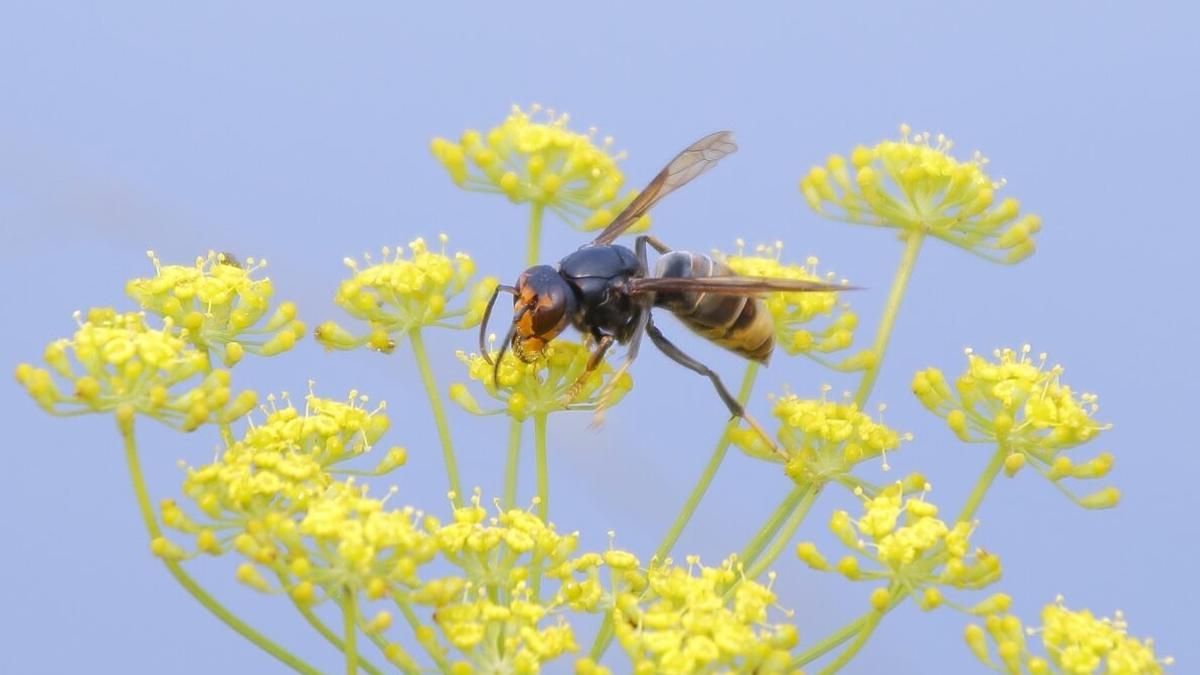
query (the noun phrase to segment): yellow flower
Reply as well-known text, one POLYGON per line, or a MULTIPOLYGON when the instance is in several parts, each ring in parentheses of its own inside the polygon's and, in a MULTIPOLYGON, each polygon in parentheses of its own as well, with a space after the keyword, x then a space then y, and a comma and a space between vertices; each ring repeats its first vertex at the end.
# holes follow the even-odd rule
POLYGON ((152 250, 148 254, 156 270, 155 277, 129 280, 125 292, 146 311, 171 319, 175 325, 184 329, 181 336, 207 353, 219 349, 225 365, 231 366, 239 362, 245 352, 270 356, 289 350, 307 331, 304 323, 296 319, 296 308, 292 302, 284 302, 267 318, 273 287, 269 278, 253 278, 267 263, 249 258, 244 266, 228 254, 210 251, 206 257, 199 257, 192 266, 173 265, 163 266, 152 250))
POLYGON ((433 559, 437 552, 436 540, 423 530, 416 511, 412 508, 386 509, 384 500, 369 498, 366 487, 357 485, 352 480, 336 482, 309 503, 306 512, 296 525, 296 534, 311 540, 306 546, 293 548, 291 555, 303 554, 309 562, 307 574, 296 575, 296 579, 311 581, 329 592, 339 589, 366 589, 376 580, 382 580, 387 585, 418 586, 417 569, 433 559))
POLYGON ((1082 463, 1075 464, 1063 452, 1089 441, 1110 427, 1092 418, 1098 409, 1097 398, 1094 394, 1078 394, 1059 380, 1064 369, 1058 365, 1048 368, 1045 353, 1034 362, 1029 344, 1019 350, 997 349, 990 360, 967 349, 968 367, 951 388, 940 369, 930 368, 916 373, 912 385, 914 393, 925 407, 946 420, 952 431, 964 442, 996 444, 1009 453, 1004 466, 1010 476, 1028 464, 1048 478, 1073 501, 1088 508, 1114 507, 1119 497, 1115 488, 1106 488, 1087 496, 1077 496, 1060 483, 1063 478, 1094 479, 1106 476, 1113 464, 1112 454, 1104 453, 1082 463))
POLYGON ((1139 640, 1128 635, 1126 622, 1121 612, 1117 612, 1114 618, 1097 618, 1089 610, 1073 611, 1065 607, 1061 597, 1042 608, 1042 628, 1024 630, 1018 617, 1000 612, 987 616, 983 626, 971 623, 965 631, 966 642, 977 658, 989 667, 995 667, 988 644, 989 639, 1005 671, 1016 673, 1026 670, 1035 674, 1056 672, 1068 675, 1090 675, 1094 673, 1113 675, 1143 675, 1163 672, 1163 666, 1173 665, 1172 657, 1160 658, 1155 655, 1153 639, 1139 640), (1046 657, 1033 654, 1025 637, 1040 632, 1046 657))
POLYGON ((848 158, 832 154, 824 166, 814 166, 800 182, 800 189, 809 205, 820 214, 849 222, 930 234, 989 260, 1011 264, 1029 257, 1036 250, 1033 237, 1041 228, 1041 219, 1033 215, 1019 216, 1019 203, 1010 197, 995 205, 995 193, 1004 183, 993 181, 984 170, 987 160, 978 152, 965 163, 948 154, 954 144, 940 134, 932 146, 928 132, 911 136, 909 127, 903 124, 899 141, 884 141, 871 148, 857 146, 848 158))
POLYGON ((370 329, 366 335, 356 336, 330 320, 316 329, 316 339, 328 349, 350 349, 366 344, 377 351, 390 352, 395 346, 394 336, 425 326, 463 328, 478 324, 488 298, 498 282, 491 277, 477 283, 469 292, 464 306, 456 309, 448 305, 465 290, 475 271, 475 264, 469 256, 460 252, 451 257, 445 254, 444 246, 448 238, 441 234, 442 253, 430 251, 422 237, 409 243, 411 255, 406 259, 402 248, 383 248, 383 262, 373 263, 368 255, 365 268, 347 257, 344 262, 355 274, 341 283, 335 297, 336 304, 353 317, 368 323, 370 329))
POLYGON ((61 339, 49 344, 43 354, 49 370, 21 363, 16 372, 17 379, 40 406, 52 414, 69 415, 92 412, 140 413, 160 420, 176 428, 190 431, 209 421, 226 423, 244 414, 256 403, 253 391, 231 396, 228 372, 209 369, 207 356, 180 338, 171 320, 166 318, 161 329, 149 328, 142 313, 118 313, 110 308, 92 308, 83 322, 77 313, 79 327, 71 340, 61 339), (65 391, 56 381, 57 377, 71 385, 65 391))
POLYGON ((770 623, 767 610, 777 601, 770 588, 743 577, 732 559, 724 561, 719 567, 707 567, 691 556, 686 569, 666 563, 652 563, 643 588, 625 586, 617 592, 613 614, 615 636, 632 662, 634 673, 746 672, 767 673, 789 672, 790 650, 797 642, 797 633, 791 625, 770 623))
POLYGON ((589 554, 575 556, 579 533, 561 534, 534 514, 520 509, 500 509, 494 516, 481 506, 481 496, 477 489, 469 505, 454 510, 452 522, 445 524, 427 518, 426 527, 443 557, 461 574, 429 580, 411 592, 411 601, 434 608, 433 619, 444 636, 479 672, 537 672, 541 665, 565 653, 577 651, 573 633, 561 612, 566 606, 579 611, 596 611, 604 598, 604 586, 598 578, 598 568, 605 563, 617 569, 627 558, 589 554), (544 600, 531 584, 540 583, 542 576, 559 581, 559 589, 544 600), (486 636, 502 636, 499 649, 486 636))
MULTIPOLYGON (((516 106, 501 124, 484 133, 474 130, 465 131, 458 142, 436 137, 431 144, 433 154, 446 168, 457 185, 471 190, 504 194, 514 203, 531 203, 549 208, 569 224, 586 230, 602 228, 633 198, 633 194, 617 197, 624 179, 616 164, 625 154, 613 154, 611 137, 598 146, 594 139, 595 130, 582 134, 567 129, 569 115, 544 111, 544 119, 539 119, 542 108, 534 104, 527 112, 516 106)), ((648 227, 648 218, 643 218, 633 229, 637 231, 648 227)))
MULTIPOLYGON (((491 414, 505 412, 522 421, 530 416, 568 409, 590 410, 602 405, 615 405, 632 387, 632 378, 625 372, 614 382, 615 369, 605 361, 588 375, 577 392, 571 392, 572 388, 585 368, 590 353, 584 345, 563 340, 555 340, 548 344, 536 362, 525 363, 508 354, 500 364, 497 387, 493 378, 494 366, 479 355, 458 351, 458 358, 467 366, 469 378, 479 382, 491 397, 503 403, 505 408, 486 411, 478 404, 464 384, 456 384, 451 387, 451 398, 470 413, 491 414), (604 388, 610 386, 612 392, 602 393, 604 388), (572 402, 568 406, 567 397, 572 393, 572 402)), ((493 362, 499 353, 491 353, 493 362)))
MULTIPOLYGON (((310 393, 306 396, 304 410, 296 409, 285 394, 283 398, 287 405, 269 410, 264 423, 251 425, 245 433, 244 443, 263 450, 295 452, 310 455, 325 469, 369 451, 389 427, 389 418, 383 411, 387 404, 381 403, 373 410, 367 408, 368 397, 352 390, 345 401, 319 398, 312 391, 310 382, 310 393)), ((274 407, 275 399, 271 395, 268 399, 274 407)))
MULTIPOLYGON (((828 366, 835 367, 819 355, 845 350, 851 345, 858 316, 834 293, 790 293, 776 292, 765 295, 765 303, 773 318, 777 343, 789 354, 803 354, 828 366)), ((803 265, 781 263, 782 241, 772 246, 758 246, 754 255, 744 255, 741 250, 743 241, 738 240, 739 252, 735 255, 727 255, 720 257, 737 275, 818 281, 836 283, 836 276, 831 271, 821 275, 817 270, 818 258, 809 256, 803 265)))
MULTIPOLYGON (((966 589, 980 589, 996 581, 1001 573, 998 557, 979 549, 971 551, 969 545, 973 525, 963 522, 951 526, 937 517, 938 509, 921 496, 904 498, 902 485, 898 483, 884 489, 873 497, 864 497, 864 514, 856 520, 847 511, 836 511, 831 518, 829 528, 841 543, 853 552, 831 567, 812 542, 804 542, 797 546, 797 556, 812 568, 823 571, 835 570, 850 580, 885 581, 910 590, 917 598, 922 608, 929 610, 941 605, 943 600, 939 587, 966 589)), ((1007 596, 994 596, 981 606, 1007 605, 1007 596)), ((881 595, 877 598, 871 603, 881 610, 890 603, 890 595, 881 595)))
MULTIPOLYGON (((910 440, 909 434, 902 434, 871 418, 851 402, 805 399, 790 394, 776 399, 773 413, 781 422, 777 435, 786 459, 782 458, 769 448, 757 433, 748 429, 735 429, 731 434, 731 440, 748 455, 771 461, 784 461, 786 473, 796 481, 822 484, 845 479, 859 462, 883 456, 886 466, 886 453, 897 449, 901 441, 910 440)), ((824 386, 823 393, 830 389, 824 386)))

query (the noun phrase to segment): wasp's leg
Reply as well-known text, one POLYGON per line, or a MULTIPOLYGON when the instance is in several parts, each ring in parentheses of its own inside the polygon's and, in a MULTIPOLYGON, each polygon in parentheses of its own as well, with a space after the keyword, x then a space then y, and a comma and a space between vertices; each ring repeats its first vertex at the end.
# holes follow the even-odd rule
POLYGON ((562 400, 564 406, 572 403, 579 394, 589 376, 599 365, 614 341, 613 335, 600 335, 595 350, 590 354, 584 370, 572 384, 567 391, 562 400))
POLYGON ((636 238, 635 243, 635 253, 642 265, 644 269, 649 270, 647 253, 646 249, 647 245, 651 246, 660 254, 670 253, 672 249, 656 237, 649 235, 641 235, 636 238))
POLYGON ((681 365, 701 375, 708 377, 713 384, 719 396, 730 412, 732 416, 740 418, 756 431, 775 453, 786 459, 787 455, 781 451, 755 419, 746 412, 744 408, 728 390, 718 375, 705 365, 683 352, 663 335, 651 321, 646 327, 646 331, 655 345, 667 356, 681 365))
POLYGON ((619 382, 638 355, 640 345, 650 318, 650 307, 647 302, 642 308, 635 328, 631 335, 625 357, 621 365, 596 396, 597 404, 593 418, 592 427, 599 427, 603 422, 605 410, 611 406, 611 399, 619 382))

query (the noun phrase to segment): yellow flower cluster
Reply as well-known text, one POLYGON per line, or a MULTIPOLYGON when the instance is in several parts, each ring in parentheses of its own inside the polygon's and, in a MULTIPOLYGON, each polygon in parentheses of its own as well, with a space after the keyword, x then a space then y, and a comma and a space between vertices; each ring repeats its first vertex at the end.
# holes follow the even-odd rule
POLYGON ((501 510, 492 518, 480 504, 480 494, 477 490, 470 505, 455 509, 452 523, 444 525, 429 517, 425 524, 443 557, 466 575, 445 577, 426 583, 411 592, 411 602, 434 608, 434 620, 447 641, 464 655, 473 672, 537 673, 543 663, 578 649, 572 630, 558 610, 563 607, 594 610, 603 592, 595 571, 607 558, 593 553, 573 558, 579 539, 578 533, 562 534, 533 514, 520 509, 501 510), (538 598, 542 576, 560 581, 560 589, 545 601, 538 598))
POLYGON ((751 456, 771 461, 784 461, 786 474, 798 482, 821 484, 844 479, 858 463, 883 456, 886 468, 886 452, 897 449, 901 441, 910 440, 909 434, 902 434, 871 418, 851 402, 837 402, 821 399, 805 399, 790 394, 777 399, 772 412, 781 422, 777 435, 787 459, 783 459, 773 451, 755 431, 748 429, 736 429, 731 432, 731 439, 738 447, 751 456))
MULTIPOLYGON (((245 435, 245 444, 264 450, 297 452, 312 456, 324 469, 367 452, 389 427, 389 418, 381 412, 387 407, 382 403, 373 410, 367 409, 368 397, 352 390, 345 401, 319 398, 310 389, 303 412, 290 404, 268 411, 265 422, 249 427, 245 435)), ((391 448, 380 466, 388 470, 404 463, 404 448, 391 448)))
MULTIPOLYGON (((357 589, 382 573, 370 563, 387 558, 379 554, 381 549, 403 550, 410 558, 429 559, 416 540, 411 511, 384 512, 382 500, 367 498, 364 488, 350 481, 336 482, 329 472, 331 465, 366 452, 389 425, 381 408, 367 412, 364 398, 352 393, 346 403, 318 398, 310 392, 303 414, 291 405, 269 411, 263 425, 250 424, 243 438, 232 443, 214 463, 189 470, 182 489, 210 522, 204 525, 187 518, 173 502, 164 505, 164 523, 176 529, 196 536, 196 550, 212 554, 224 553, 228 542, 253 563, 267 567, 292 589, 308 581, 304 596, 312 596, 312 583, 332 588, 355 581, 357 589)), ((267 587, 252 567, 239 568, 239 578, 254 587, 267 587)), ((393 448, 381 464, 393 467, 403 462, 403 449, 393 448)), ((397 570, 394 556, 386 572, 397 570)))
POLYGON ((161 315, 183 329, 182 337, 206 353, 219 349, 225 366, 232 366, 241 360, 246 352, 270 356, 290 350, 307 331, 304 323, 296 319, 296 306, 290 302, 283 303, 267 318, 273 287, 269 278, 254 278, 266 265, 265 261, 247 260, 244 266, 228 254, 209 251, 208 256, 197 258, 193 266, 164 265, 151 250, 148 254, 156 270, 155 277, 129 280, 125 292, 146 311, 161 315))
POLYGON ((717 567, 702 566, 696 557, 689 557, 687 569, 667 564, 652 564, 640 583, 629 584, 617 592, 613 614, 613 625, 617 639, 633 663, 633 672, 639 674, 663 673, 728 672, 789 673, 790 651, 798 641, 797 631, 790 624, 770 624, 767 611, 777 600, 770 588, 744 577, 731 558, 717 567))
POLYGON ((1103 453, 1078 465, 1062 453, 1092 439, 1110 426, 1096 421, 1092 416, 1098 410, 1097 397, 1091 394, 1077 394, 1059 380, 1064 369, 1058 365, 1047 367, 1045 353, 1035 362, 1031 357, 1031 348, 1026 344, 1019 350, 1008 349, 994 350, 992 360, 967 350, 968 367, 951 388, 940 370, 931 367, 916 374, 911 385, 915 395, 927 409, 944 418, 952 431, 965 442, 996 444, 1007 452, 1005 468, 1010 477, 1028 464, 1048 478, 1075 502, 1088 508, 1107 508, 1115 505, 1120 498, 1116 488, 1109 487, 1080 498, 1060 484, 1062 478, 1097 479, 1107 475, 1113 464, 1112 454, 1103 453))
MULTIPOLYGON (((950 526, 937 517, 938 509, 922 497, 903 498, 903 486, 897 483, 864 500, 864 514, 856 520, 847 511, 837 511, 832 516, 828 527, 841 543, 856 553, 842 557, 832 566, 812 542, 803 542, 797 545, 797 557, 814 569, 825 571, 834 570, 851 580, 886 581, 915 595, 922 609, 931 610, 945 602, 940 588, 980 589, 999 579, 1001 570, 998 558, 980 549, 971 552, 968 544, 973 527, 964 521, 950 526), (870 569, 863 567, 864 560, 874 564, 870 569)), ((872 594, 871 604, 882 612, 891 602, 890 590, 880 587, 872 594)), ((984 601, 972 611, 981 612, 998 606, 1006 608, 1009 602, 1007 596, 997 595, 984 601)))
POLYGON ((984 170, 987 160, 977 153, 965 163, 948 154, 954 144, 940 134, 933 145, 928 133, 912 135, 908 125, 901 125, 901 139, 884 141, 871 148, 857 146, 848 158, 832 154, 824 166, 812 167, 800 182, 800 189, 809 205, 820 214, 854 223, 886 227, 932 235, 987 259, 1012 264, 1031 256, 1035 249, 1034 236, 1041 228, 1041 219, 1033 215, 1019 216, 1019 203, 1010 197, 995 205, 995 192, 1003 183, 993 181, 984 170))
POLYGON ((1170 657, 1160 659, 1155 655, 1153 640, 1139 640, 1128 635, 1127 625, 1121 612, 1117 612, 1115 618, 1097 618, 1089 610, 1073 611, 1065 608, 1061 597, 1042 609, 1042 628, 1025 630, 1016 616, 1002 613, 988 615, 983 625, 969 624, 965 631, 965 640, 976 657, 988 667, 1013 674, 1028 672, 1034 675, 1061 673, 1068 675, 1091 675, 1097 673, 1112 675, 1145 675, 1163 672, 1163 667, 1174 663, 1170 657), (1040 632, 1046 657, 1036 656, 1030 652, 1025 633, 1032 635, 1040 632), (992 658, 989 641, 994 645, 996 660, 992 658))
MULTIPOLYGON (((602 363, 585 378, 577 391, 573 391, 576 382, 584 372, 590 351, 584 345, 559 339, 548 344, 536 362, 525 363, 508 354, 500 364, 497 387, 493 378, 494 366, 477 354, 458 353, 458 357, 467 367, 469 377, 481 383, 490 396, 504 404, 502 409, 484 410, 462 383, 451 385, 450 397, 467 411, 476 414, 506 413, 519 420, 564 409, 587 410, 615 404, 632 388, 632 377, 623 372, 614 382, 616 371, 606 362, 602 363)), ((493 361, 499 354, 491 353, 493 361)))
POLYGON ((111 308, 92 308, 85 318, 77 314, 79 326, 72 339, 55 340, 47 346, 43 357, 49 369, 21 363, 16 370, 17 379, 40 406, 51 414, 70 415, 92 412, 118 412, 126 423, 134 413, 150 416, 182 430, 190 431, 209 421, 226 423, 243 415, 257 403, 253 391, 232 396, 227 371, 209 371, 207 357, 180 337, 171 320, 166 318, 161 329, 150 328, 142 313, 119 313, 111 308), (59 386, 56 376, 71 385, 66 389, 59 386))
MULTIPOLYGON (((765 295, 765 303, 773 318, 777 343, 789 354, 803 354, 825 363, 819 355, 844 350, 851 345, 858 316, 834 293, 789 293, 777 292, 765 295), (812 325, 819 320, 821 325, 812 325)), ((737 275, 817 281, 836 283, 836 276, 831 272, 820 274, 817 269, 818 259, 810 256, 803 265, 781 263, 782 241, 772 246, 757 246, 754 255, 744 255, 740 239, 737 254, 720 257, 737 275)))
MULTIPOLYGON (((537 120, 543 108, 534 104, 527 112, 516 105, 502 123, 483 134, 475 130, 466 130, 458 142, 435 137, 430 148, 436 159, 443 164, 456 184, 470 190, 502 193, 515 203, 531 203, 549 208, 569 223, 582 229, 600 229, 634 196, 617 197, 624 179, 616 164, 625 155, 612 153, 612 138, 607 138, 598 146, 593 137, 594 129, 583 135, 567 128, 569 115, 545 111, 544 121, 537 120)), ((644 218, 633 229, 638 230, 648 227, 648 219, 644 218)))
POLYGON ((465 290, 475 271, 475 264, 469 256, 460 252, 451 257, 443 252, 447 237, 441 234, 442 252, 430 251, 423 238, 418 238, 408 244, 411 254, 407 259, 402 248, 382 248, 383 262, 375 263, 367 256, 367 265, 360 268, 358 262, 348 258, 344 262, 355 274, 340 284, 335 297, 336 304, 353 317, 368 323, 371 328, 366 335, 357 337, 331 320, 316 328, 315 338, 328 349, 352 349, 365 344, 378 351, 391 352, 395 345, 394 336, 425 326, 465 328, 479 323, 490 295, 498 281, 487 277, 472 288, 463 307, 451 309, 448 304, 465 290))

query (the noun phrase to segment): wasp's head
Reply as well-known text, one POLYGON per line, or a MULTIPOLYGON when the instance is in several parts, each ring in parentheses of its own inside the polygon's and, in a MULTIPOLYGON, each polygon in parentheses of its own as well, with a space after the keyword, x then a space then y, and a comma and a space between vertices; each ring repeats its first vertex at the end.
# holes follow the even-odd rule
POLYGON ((514 296, 514 322, 511 341, 511 347, 518 358, 527 363, 536 360, 548 342, 564 330, 574 316, 577 304, 574 292, 568 283, 556 269, 546 265, 540 265, 526 269, 518 279, 514 296))

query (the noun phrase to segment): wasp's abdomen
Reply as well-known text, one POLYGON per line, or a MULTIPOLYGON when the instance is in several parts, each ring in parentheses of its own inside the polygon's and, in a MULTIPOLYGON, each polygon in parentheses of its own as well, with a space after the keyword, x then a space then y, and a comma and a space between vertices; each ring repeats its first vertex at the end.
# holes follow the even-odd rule
MULTIPOLYGON (((774 326, 769 312, 760 298, 717 294, 705 292, 658 292, 655 299, 655 305, 670 310, 693 331, 709 340, 746 358, 765 363, 770 357, 774 343, 774 326)), ((732 271, 723 263, 705 254, 686 251, 672 251, 659 258, 656 265, 655 276, 664 277, 698 278, 733 275, 732 271)))

